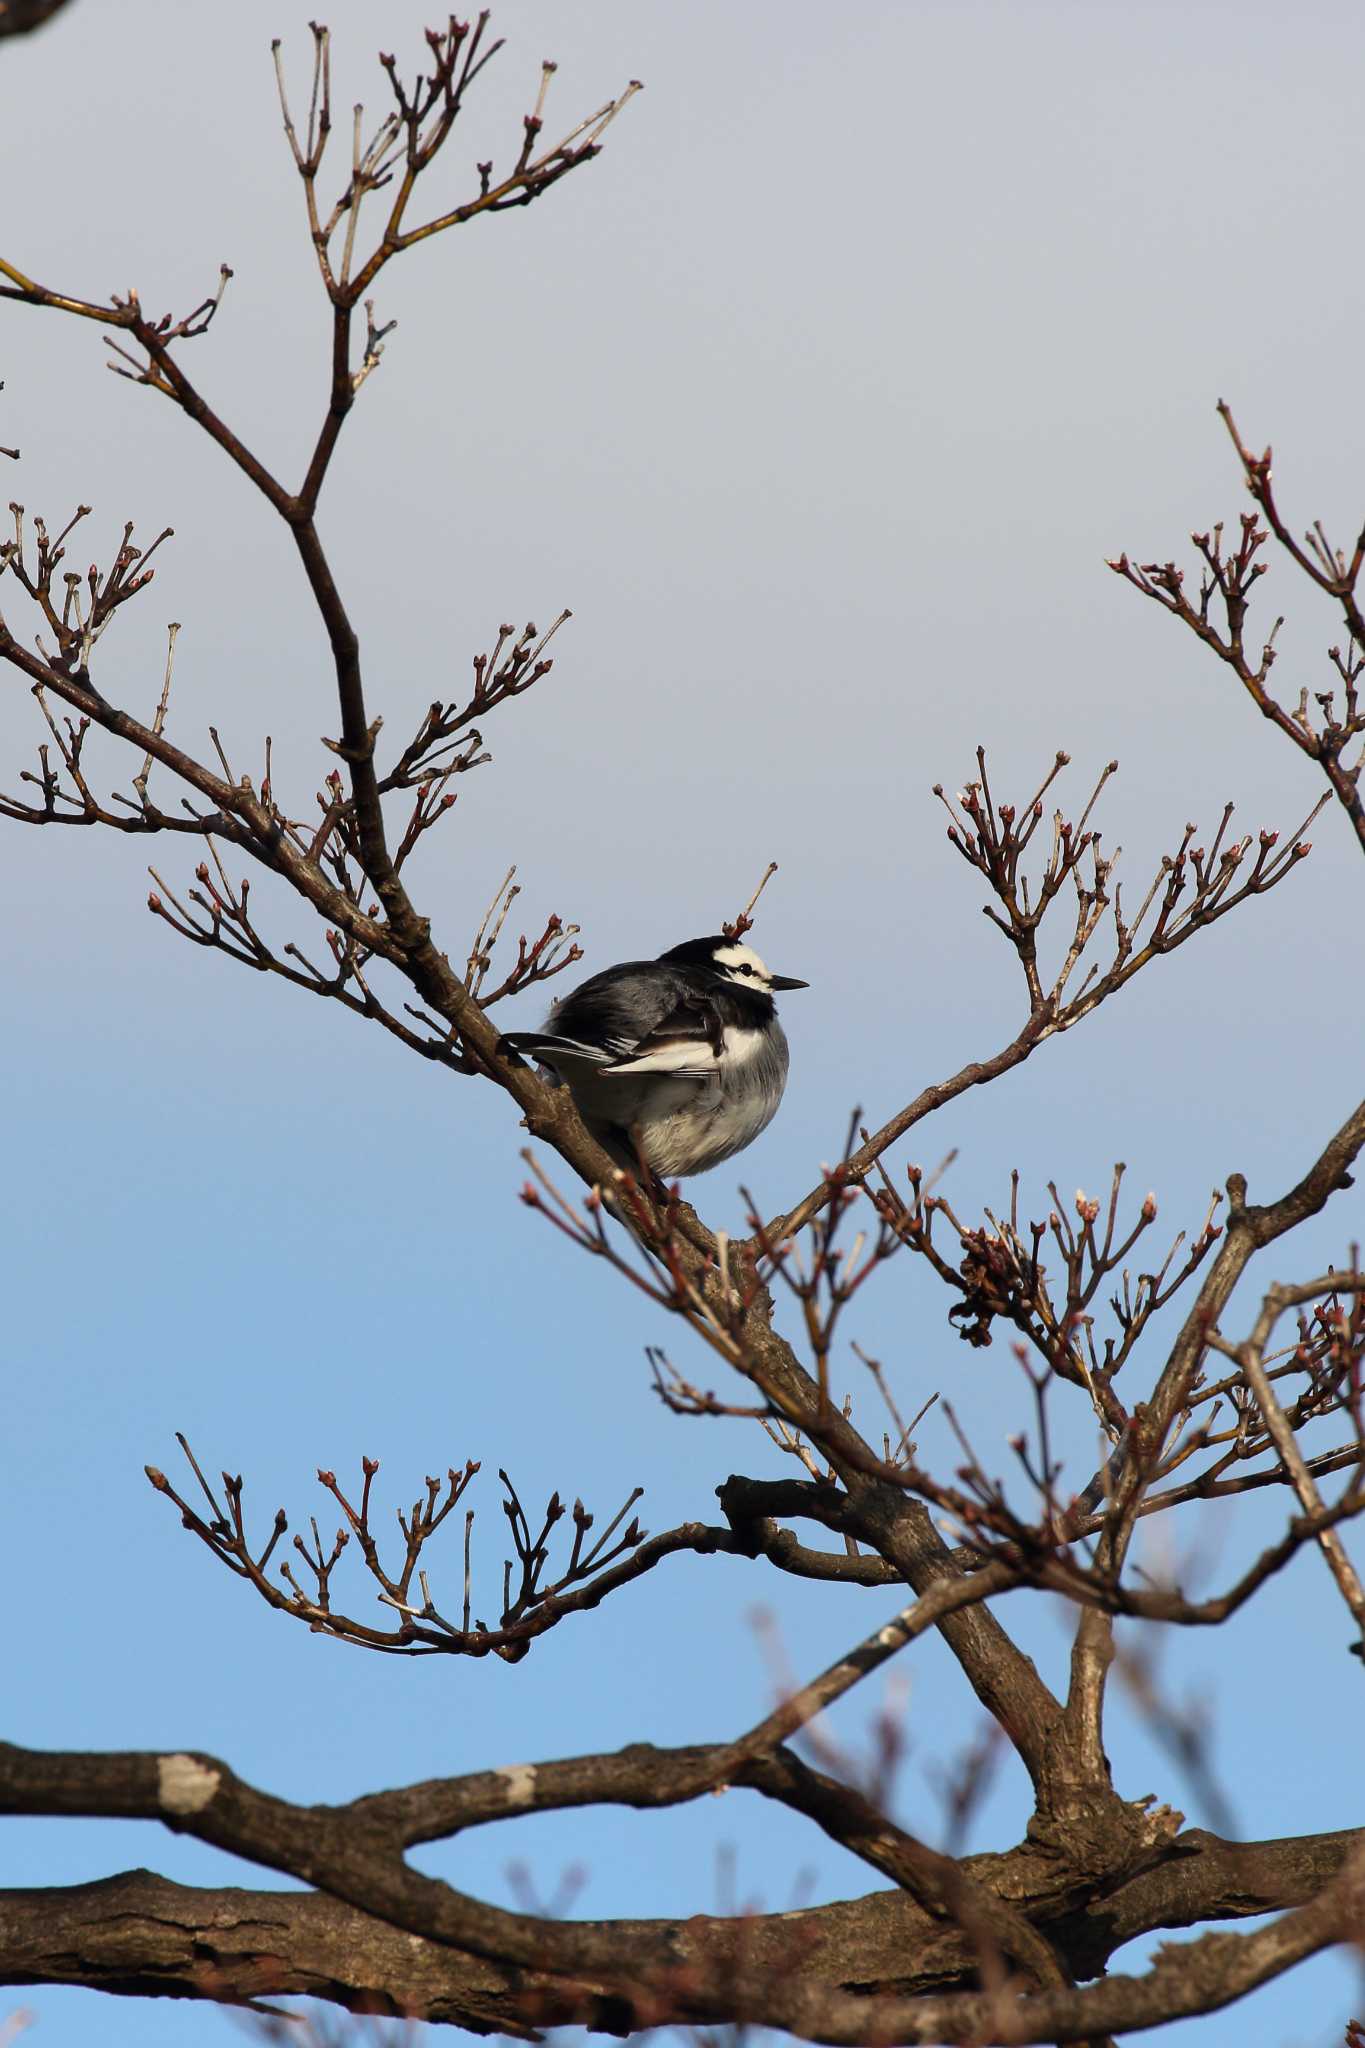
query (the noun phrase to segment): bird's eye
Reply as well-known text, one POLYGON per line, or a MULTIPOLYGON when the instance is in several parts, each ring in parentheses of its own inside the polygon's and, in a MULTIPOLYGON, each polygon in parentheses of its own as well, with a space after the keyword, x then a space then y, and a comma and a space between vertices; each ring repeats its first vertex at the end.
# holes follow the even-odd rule
POLYGON ((754 971, 749 963, 739 963, 739 971, 746 975, 751 975, 754 971))

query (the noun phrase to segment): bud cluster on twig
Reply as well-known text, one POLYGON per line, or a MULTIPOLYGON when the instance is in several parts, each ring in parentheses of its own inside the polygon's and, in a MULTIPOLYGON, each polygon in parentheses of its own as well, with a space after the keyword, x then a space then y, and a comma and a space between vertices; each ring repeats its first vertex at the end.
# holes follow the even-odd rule
POLYGON ((396 1564, 387 1564, 371 1519, 371 1491, 380 1461, 363 1457, 360 1497, 353 1502, 330 1470, 319 1469, 316 1478, 340 1510, 342 1519, 329 1546, 310 1516, 310 1537, 293 1536, 297 1566, 286 1559, 277 1568, 283 1591, 267 1571, 289 1524, 285 1509, 278 1510, 265 1543, 256 1549, 247 1535, 241 1476, 223 1472, 224 1509, 183 1435, 176 1437, 207 1505, 207 1517, 184 1499, 157 1467, 146 1467, 150 1484, 178 1508, 183 1523, 234 1575, 247 1580, 270 1606, 304 1621, 311 1629, 364 1648, 407 1654, 497 1655, 510 1663, 520 1661, 535 1638, 573 1611, 596 1604, 624 1575, 616 1568, 640 1555, 646 1536, 636 1517, 621 1527, 643 1491, 637 1486, 600 1534, 591 1539, 595 1517, 576 1499, 570 1511, 554 1492, 534 1533, 512 1480, 501 1470, 506 1515, 515 1558, 504 1562, 500 1619, 493 1627, 476 1615, 472 1603, 471 1551, 474 1511, 465 1512, 462 1611, 457 1623, 437 1607, 423 1560, 425 1547, 459 1505, 480 1468, 478 1460, 425 1479, 424 1492, 395 1514, 403 1546, 396 1564), (338 1609, 333 1602, 332 1577, 353 1540, 378 1591, 377 1598, 399 1616, 392 1629, 375 1628, 338 1609), (568 1559, 549 1577, 550 1534, 568 1512, 574 1531, 568 1559))
POLYGON ((1240 904, 1275 887, 1312 849, 1301 836, 1327 799, 1321 799, 1283 849, 1277 831, 1260 831, 1251 863, 1252 835, 1224 843, 1233 808, 1227 805, 1210 847, 1194 844, 1198 827, 1188 824, 1175 852, 1164 857, 1134 916, 1124 915, 1121 885, 1110 883, 1122 849, 1104 855, 1099 831, 1090 822, 1102 790, 1119 765, 1107 764, 1076 822, 1055 810, 1050 847, 1040 870, 1032 879, 1023 860, 1043 818, 1043 795, 1071 757, 1060 751, 1039 790, 1021 807, 994 800, 989 781, 984 750, 977 749, 978 777, 957 793, 956 807, 939 784, 933 791, 949 812, 948 842, 987 882, 995 901, 983 906, 984 913, 1012 945, 1023 971, 1036 1039, 1069 1029, 1122 987, 1155 956, 1169 953, 1240 904), (1069 881, 1075 915, 1059 968, 1046 980, 1039 961, 1038 928, 1069 881), (1112 914, 1113 954, 1105 969, 1093 960, 1073 993, 1071 979, 1108 912, 1112 914))
POLYGON ((1256 708, 1305 755, 1318 764, 1365 848, 1365 807, 1359 786, 1365 761, 1365 711, 1359 682, 1365 669, 1365 617, 1358 592, 1365 563, 1365 525, 1349 553, 1332 545, 1318 520, 1297 540, 1278 507, 1272 481, 1272 451, 1256 454, 1241 438, 1228 405, 1220 401, 1218 409, 1241 463, 1244 481, 1258 511, 1241 515, 1237 543, 1225 544, 1223 523, 1191 536, 1202 563, 1198 599, 1192 600, 1186 590, 1184 572, 1172 561, 1134 564, 1125 552, 1108 565, 1143 595, 1157 603, 1230 667, 1256 708), (1297 704, 1282 702, 1268 687, 1283 617, 1276 617, 1256 654, 1247 645, 1245 630, 1252 589, 1268 567, 1259 557, 1271 534, 1310 584, 1333 601, 1346 631, 1346 643, 1331 645, 1327 655, 1339 680, 1343 702, 1338 710, 1336 687, 1310 693, 1318 711, 1314 719, 1307 685, 1300 688, 1297 704))
MULTIPOLYGON (((42 657, 63 673, 81 675, 88 673, 91 652, 118 609, 150 584, 156 572, 149 566, 153 555, 174 530, 166 527, 145 551, 133 544, 133 522, 128 522, 111 567, 103 573, 92 563, 84 575, 74 571, 62 572, 59 590, 54 581, 67 552, 65 544, 74 527, 91 512, 89 506, 80 505, 58 534, 51 538, 41 517, 33 518, 34 549, 31 561, 25 535, 25 507, 11 502, 15 536, 0 544, 0 575, 8 570, 38 607, 56 643, 50 654, 39 637, 37 644, 42 657)), ((5 629, 0 620, 0 638, 5 629)))

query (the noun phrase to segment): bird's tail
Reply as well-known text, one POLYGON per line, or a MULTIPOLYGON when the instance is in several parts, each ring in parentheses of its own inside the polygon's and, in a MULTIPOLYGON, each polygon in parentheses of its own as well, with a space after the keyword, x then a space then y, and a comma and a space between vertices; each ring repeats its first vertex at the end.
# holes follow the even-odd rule
POLYGON ((605 1050, 562 1035, 540 1032, 516 1032, 502 1035, 495 1050, 502 1056, 512 1053, 554 1067, 561 1063, 599 1066, 611 1056, 605 1050))

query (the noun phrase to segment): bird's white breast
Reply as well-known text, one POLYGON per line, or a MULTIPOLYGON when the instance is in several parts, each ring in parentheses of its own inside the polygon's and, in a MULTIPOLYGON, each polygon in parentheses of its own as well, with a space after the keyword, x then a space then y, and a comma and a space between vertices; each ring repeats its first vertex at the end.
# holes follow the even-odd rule
POLYGON ((745 1067, 762 1053, 765 1043, 765 1033, 760 1030, 738 1025, 726 1025, 723 1035, 723 1058, 726 1065, 736 1070, 745 1067))

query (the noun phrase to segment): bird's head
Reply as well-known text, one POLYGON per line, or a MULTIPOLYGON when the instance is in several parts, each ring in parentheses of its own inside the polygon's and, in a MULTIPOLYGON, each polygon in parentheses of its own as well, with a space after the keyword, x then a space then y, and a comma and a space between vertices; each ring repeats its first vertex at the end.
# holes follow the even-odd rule
POLYGON ((706 968, 738 987, 769 995, 779 991, 801 989, 810 985, 803 980, 774 974, 750 946, 721 934, 687 942, 670 950, 660 957, 685 965, 706 968))

